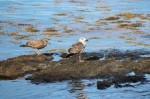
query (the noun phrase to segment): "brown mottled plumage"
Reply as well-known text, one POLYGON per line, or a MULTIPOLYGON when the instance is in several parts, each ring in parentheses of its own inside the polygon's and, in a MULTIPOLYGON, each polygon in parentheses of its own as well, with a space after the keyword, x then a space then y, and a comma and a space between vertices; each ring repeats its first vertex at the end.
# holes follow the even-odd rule
POLYGON ((78 43, 73 44, 68 50, 69 53, 76 54, 80 53, 84 50, 85 46, 80 42, 76 42, 78 43))
MULTIPOLYGON (((43 48, 47 46, 48 42, 49 39, 45 38, 43 39, 39 40, 35 40, 29 41, 25 44, 19 46, 21 47, 30 47, 38 50, 43 48)), ((38 54, 39 54, 39 53, 38 52, 38 54)))

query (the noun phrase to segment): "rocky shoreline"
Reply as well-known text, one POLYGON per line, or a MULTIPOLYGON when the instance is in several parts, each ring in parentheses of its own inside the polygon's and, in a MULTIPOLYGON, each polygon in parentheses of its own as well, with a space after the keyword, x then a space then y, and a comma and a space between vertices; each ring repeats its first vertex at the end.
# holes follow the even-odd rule
MULTIPOLYGON (((136 75, 141 75, 146 74, 144 73, 150 74, 150 58, 148 57, 141 57, 141 55, 145 55, 150 53, 148 52, 121 52, 117 51, 115 52, 111 52, 106 55, 104 60, 101 59, 105 56, 101 53, 83 53, 82 55, 82 59, 84 59, 84 62, 78 62, 78 55, 74 55, 74 56, 68 58, 64 58, 66 54, 65 53, 61 54, 62 59, 58 61, 53 61, 53 54, 43 54, 38 56, 36 55, 25 55, 13 58, 8 59, 3 61, 0 61, 0 79, 3 80, 12 79, 16 79, 20 77, 22 77, 28 74, 33 74, 25 79, 30 80, 34 83, 39 82, 37 83, 46 82, 61 81, 65 80, 80 79, 102 78, 108 78, 112 77, 116 80, 111 80, 105 81, 107 83, 102 82, 98 82, 98 87, 100 89, 102 88, 106 85, 108 88, 111 84, 115 84, 113 82, 117 81, 119 82, 121 80, 117 80, 123 78, 127 80, 128 77, 125 76, 126 74, 131 72, 135 72, 135 79, 140 77, 136 75), (104 85, 104 86, 99 86, 100 85, 104 85), (108 83, 109 86, 107 86, 108 83)), ((133 78, 129 80, 135 80, 134 78, 131 77, 129 78, 133 78)), ((125 82, 125 80, 122 81, 125 82)))

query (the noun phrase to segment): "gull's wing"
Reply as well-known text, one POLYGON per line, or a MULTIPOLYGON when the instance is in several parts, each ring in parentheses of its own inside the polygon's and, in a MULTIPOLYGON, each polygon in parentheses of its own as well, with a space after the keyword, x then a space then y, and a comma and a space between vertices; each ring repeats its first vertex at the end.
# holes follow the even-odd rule
POLYGON ((77 53, 80 53, 84 50, 85 46, 80 42, 78 42, 74 44, 68 49, 69 54, 70 53, 75 53, 73 54, 77 53))
POLYGON ((39 49, 45 44, 40 40, 33 40, 26 43, 27 46, 39 49))

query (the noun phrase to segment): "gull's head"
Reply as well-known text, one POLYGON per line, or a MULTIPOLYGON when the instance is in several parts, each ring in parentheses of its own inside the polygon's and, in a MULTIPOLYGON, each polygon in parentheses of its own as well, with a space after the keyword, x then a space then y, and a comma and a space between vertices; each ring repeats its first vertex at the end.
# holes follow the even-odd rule
POLYGON ((79 37, 79 42, 83 42, 88 41, 85 37, 81 37, 80 39, 79 37))
POLYGON ((47 38, 43 38, 42 41, 45 41, 43 42, 48 43, 49 39, 47 38))

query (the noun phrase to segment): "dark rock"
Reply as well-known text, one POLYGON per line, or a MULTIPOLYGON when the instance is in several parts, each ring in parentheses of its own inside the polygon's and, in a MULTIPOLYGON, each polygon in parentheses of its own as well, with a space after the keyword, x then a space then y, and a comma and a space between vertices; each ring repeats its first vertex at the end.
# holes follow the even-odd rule
POLYGON ((115 88, 119 88, 126 87, 135 87, 133 85, 127 84, 123 85, 119 84, 115 84, 115 88))
POLYGON ((104 19, 101 20, 119 20, 121 18, 117 17, 115 17, 111 16, 113 17, 108 17, 104 19))
POLYGON ((97 81, 97 89, 98 89, 102 90, 107 88, 111 86, 112 85, 111 82, 107 81, 97 81))
POLYGON ((92 56, 90 57, 89 57, 86 59, 84 60, 99 60, 100 58, 96 56, 92 56))
POLYGON ((68 54, 66 53, 62 53, 61 56, 62 58, 66 58, 68 54))
POLYGON ((7 60, 3 61, 0 62, 0 79, 15 79, 28 73, 37 71, 41 70, 45 68, 44 65, 48 66, 46 64, 47 60, 48 61, 51 61, 53 58, 51 56, 41 55, 23 55, 25 56, 20 56, 15 58, 11 58, 7 60), (43 65, 42 66, 43 61, 45 64, 43 65))
POLYGON ((97 89, 101 89, 99 90, 105 89, 111 86, 111 85, 115 85, 116 88, 127 87, 135 87, 133 85, 127 84, 125 83, 134 83, 141 82, 142 83, 147 81, 145 77, 144 79, 144 76, 140 76, 136 75, 134 76, 119 76, 115 77, 112 79, 105 80, 103 81, 98 81, 97 84, 97 89), (125 85, 122 85, 123 84, 125 85))
POLYGON ((143 82, 147 80, 143 77, 145 76, 140 76, 134 75, 136 76, 124 76, 118 77, 112 80, 112 81, 114 84, 121 83, 130 83, 143 82))
POLYGON ((17 76, 10 76, 0 75, 0 80, 12 80, 17 78, 17 76))
POLYGON ((106 58, 115 58, 117 60, 122 60, 129 59, 129 58, 133 61, 135 61, 141 59, 140 55, 143 55, 150 54, 150 51, 137 50, 133 51, 128 51, 128 50, 123 52, 119 50, 115 49, 113 50, 104 51, 104 53, 107 53, 106 58))
POLYGON ((88 83, 86 86, 90 87, 94 85, 96 83, 88 83))

